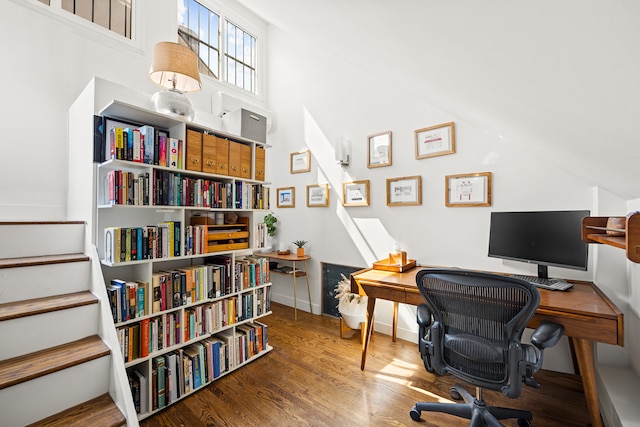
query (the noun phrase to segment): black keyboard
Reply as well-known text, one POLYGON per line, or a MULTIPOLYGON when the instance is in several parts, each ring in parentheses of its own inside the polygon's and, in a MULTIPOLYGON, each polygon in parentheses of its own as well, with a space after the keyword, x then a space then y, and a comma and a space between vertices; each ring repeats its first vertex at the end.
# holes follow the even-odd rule
POLYGON ((573 287, 573 284, 568 282, 563 279, 556 279, 552 278, 548 279, 543 279, 535 276, 519 275, 513 275, 512 277, 529 282, 531 284, 537 287, 549 290, 555 290, 564 291, 569 289, 573 287))

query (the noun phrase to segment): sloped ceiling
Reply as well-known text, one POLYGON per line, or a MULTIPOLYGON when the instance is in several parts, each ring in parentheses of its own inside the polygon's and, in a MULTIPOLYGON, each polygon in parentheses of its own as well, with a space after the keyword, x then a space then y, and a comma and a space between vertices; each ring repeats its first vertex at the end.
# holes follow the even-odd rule
POLYGON ((626 200, 640 198, 640 184, 634 175, 640 163, 640 2, 633 0, 481 0, 237 0, 271 24, 304 39, 363 69, 395 82, 398 87, 459 118, 545 159, 549 164, 566 169, 591 185, 603 187, 626 200))

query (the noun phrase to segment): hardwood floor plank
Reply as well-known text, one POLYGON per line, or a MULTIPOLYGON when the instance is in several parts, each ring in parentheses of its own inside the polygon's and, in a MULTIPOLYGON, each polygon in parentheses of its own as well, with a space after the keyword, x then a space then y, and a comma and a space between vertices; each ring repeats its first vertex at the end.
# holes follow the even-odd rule
MULTIPOLYGON (((360 370, 360 331, 345 334, 345 339, 340 339, 339 321, 331 317, 313 315, 298 310, 298 321, 293 321, 293 308, 272 303, 273 314, 262 321, 269 325, 269 342, 275 349, 269 353, 140 423, 141 427, 259 426, 400 426, 467 427, 469 422, 446 414, 423 413, 423 424, 410 420, 409 411, 417 401, 450 400, 449 389, 457 381, 451 376, 440 377, 429 373, 424 369, 416 344, 399 339, 394 344, 389 336, 375 333, 372 337, 365 371, 360 370)), ((486 404, 532 410, 535 427, 584 427, 589 421, 579 376, 541 370, 535 377, 543 386, 539 389, 525 388, 520 399, 508 399, 499 393, 485 391, 486 404)), ((516 420, 505 420, 504 426, 517 426, 516 420)), ((466 387, 473 395, 476 390, 466 387)))

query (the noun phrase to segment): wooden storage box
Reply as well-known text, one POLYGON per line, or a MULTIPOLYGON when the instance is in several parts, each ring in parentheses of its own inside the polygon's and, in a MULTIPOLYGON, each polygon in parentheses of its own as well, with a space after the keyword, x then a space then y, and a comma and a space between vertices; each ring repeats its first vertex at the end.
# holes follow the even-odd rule
POLYGON ((220 252, 220 251, 244 249, 249 248, 249 228, 248 230, 249 221, 247 217, 239 217, 237 222, 232 224, 214 224, 214 219, 207 216, 197 216, 191 218, 191 225, 207 225, 207 233, 206 237, 207 243, 207 253, 220 252))

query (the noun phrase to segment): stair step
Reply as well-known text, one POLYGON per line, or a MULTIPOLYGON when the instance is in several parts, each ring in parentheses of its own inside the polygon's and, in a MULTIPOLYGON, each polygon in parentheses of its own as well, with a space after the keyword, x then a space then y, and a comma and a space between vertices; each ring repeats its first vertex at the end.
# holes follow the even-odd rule
POLYGON ((36 266, 42 265, 89 261, 90 258, 86 255, 82 253, 77 253, 75 254, 53 255, 49 255, 29 257, 5 258, 0 259, 0 269, 7 268, 12 268, 36 266))
POLYGON ((35 221, 33 222, 0 222, 0 258, 23 257, 77 253, 85 251, 86 223, 79 221, 35 221))
POLYGON ((92 360, 109 355, 110 351, 109 347, 103 342, 99 336, 95 335, 44 350, 13 358, 0 361, 0 390, 9 387, 55 372, 92 360))
POLYGON ((88 401, 29 425, 26 427, 84 427, 88 426, 97 427, 118 427, 124 425, 126 421, 124 416, 108 394, 105 394, 88 401))
POLYGON ((98 298, 92 293, 87 291, 73 293, 53 296, 0 304, 0 321, 4 321, 14 319, 61 310, 98 303, 98 298))

